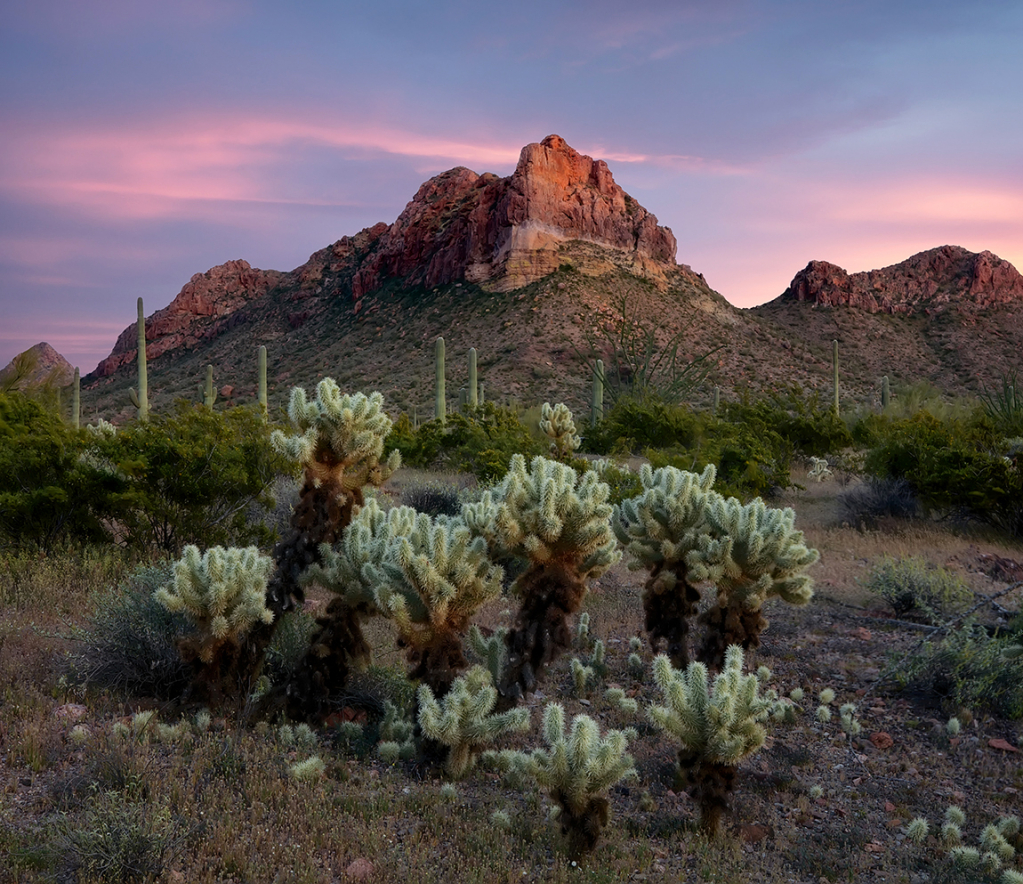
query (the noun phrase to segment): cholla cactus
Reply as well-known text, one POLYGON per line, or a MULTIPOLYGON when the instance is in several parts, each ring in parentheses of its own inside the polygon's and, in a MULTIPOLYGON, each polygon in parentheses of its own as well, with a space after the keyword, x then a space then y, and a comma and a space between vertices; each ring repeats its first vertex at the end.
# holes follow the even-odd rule
POLYGON ((299 600, 304 597, 297 580, 302 571, 319 560, 319 544, 336 542, 352 519, 355 509, 364 503, 363 486, 382 484, 400 464, 399 452, 392 452, 386 462, 381 462, 384 441, 393 423, 382 409, 382 394, 342 394, 333 378, 325 378, 317 385, 316 400, 309 401, 304 389, 297 387, 292 390, 288 413, 293 424, 302 434, 290 436, 275 430, 270 439, 279 451, 299 461, 304 475, 300 501, 293 514, 290 533, 274 549, 278 572, 270 588, 268 603, 277 614, 291 608, 291 596, 299 600))
POLYGON ((709 687, 707 668, 701 663, 691 663, 683 673, 674 669, 666 655, 658 655, 653 664, 654 680, 665 696, 667 706, 650 706, 648 713, 652 721, 682 743, 679 758, 680 767, 693 788, 701 809, 700 827, 711 835, 717 833, 723 815, 728 809, 728 796, 733 787, 738 763, 764 745, 766 735, 762 723, 771 712, 772 698, 759 695, 759 683, 756 675, 742 675, 743 653, 741 648, 733 646, 728 649, 724 668, 709 687))
POLYGON ((759 634, 768 623, 761 613, 762 604, 770 597, 777 596, 792 604, 805 605, 812 597, 812 582, 804 570, 818 560, 819 552, 804 545, 802 532, 794 529, 794 510, 768 507, 759 497, 744 505, 736 499, 716 496, 706 510, 707 529, 718 542, 706 544, 687 557, 693 580, 710 580, 717 584, 717 604, 710 607, 699 619, 709 628, 698 658, 715 667, 720 666, 729 645, 739 645, 745 649, 759 646, 759 634))
POLYGON ((116 426, 102 418, 98 418, 96 425, 91 424, 87 424, 85 428, 91 436, 100 439, 107 439, 115 437, 117 432, 116 426))
POLYGON ((469 627, 467 635, 467 642, 473 653, 482 661, 491 675, 494 685, 499 683, 507 661, 507 655, 506 638, 508 630, 504 627, 499 627, 488 635, 484 635, 478 626, 474 624, 469 627))
POLYGON ((440 516, 433 518, 408 507, 397 507, 388 512, 388 524, 402 529, 391 528, 383 557, 363 564, 362 577, 373 584, 377 609, 394 623, 414 665, 410 678, 423 680, 439 697, 448 692, 456 676, 469 665, 463 652, 463 638, 471 618, 481 605, 500 594, 503 571, 490 560, 485 539, 472 535, 461 519, 440 516))
POLYGON ((317 618, 317 630, 311 639, 308 651, 286 688, 286 712, 292 720, 314 719, 328 712, 332 697, 344 692, 352 671, 359 669, 369 662, 371 649, 362 629, 364 620, 379 613, 376 602, 375 585, 366 577, 365 565, 382 561, 392 536, 411 530, 411 521, 396 510, 384 512, 372 498, 359 511, 335 548, 323 543, 320 549, 320 563, 311 564, 300 577, 299 583, 303 588, 315 583, 335 594, 323 614, 317 618))
POLYGON ((574 717, 569 735, 564 732, 564 708, 559 704, 547 704, 544 715, 543 731, 548 750, 538 749, 529 754, 510 752, 490 755, 498 765, 514 774, 524 773, 533 777, 558 805, 562 831, 567 838, 570 857, 577 858, 595 847, 610 817, 610 804, 606 796, 607 790, 621 779, 636 776, 633 758, 625 752, 630 740, 636 739, 637 733, 633 728, 608 731, 602 739, 597 724, 587 715, 574 717))
POLYGON ((643 597, 647 630, 653 650, 657 653, 663 641, 673 665, 683 669, 689 662, 688 638, 690 618, 695 615, 701 594, 689 577, 688 554, 715 542, 705 527, 705 514, 710 501, 717 496, 711 489, 715 478, 715 467, 709 466, 699 475, 669 467, 653 470, 645 464, 639 472, 644 491, 641 495, 625 501, 615 511, 612 523, 615 533, 631 558, 630 568, 648 568, 649 574, 643 597))
POLYGON ((551 439, 550 450, 557 459, 562 460, 571 455, 581 445, 581 438, 577 433, 571 411, 561 402, 552 407, 549 403, 545 402, 542 407, 541 416, 539 426, 541 431, 551 439))
POLYGON ((210 664, 218 648, 228 642, 238 645, 245 634, 258 620, 269 624, 273 616, 264 603, 266 582, 272 563, 268 556, 261 555, 255 546, 246 549, 214 547, 201 555, 196 545, 185 546, 182 558, 175 563, 173 584, 158 589, 153 596, 170 611, 183 611, 194 623, 199 633, 196 654, 203 663, 210 664))
POLYGON ((237 672, 240 648, 246 635, 256 623, 270 624, 274 614, 265 606, 265 591, 273 561, 253 547, 243 549, 214 547, 201 555, 196 545, 185 546, 182 558, 175 563, 173 583, 157 590, 153 596, 170 611, 183 611, 196 626, 196 634, 180 640, 179 645, 183 658, 198 664, 197 684, 207 685, 215 699, 219 699, 222 689, 230 690, 243 679, 237 672))
POLYGON ((829 468, 827 459, 810 456, 811 468, 808 472, 807 477, 812 480, 818 483, 822 482, 828 477, 832 475, 832 471, 829 468))
POLYGON ((533 691, 539 674, 572 643, 572 634, 568 624, 569 616, 578 611, 587 591, 588 580, 597 577, 620 558, 609 521, 612 509, 608 503, 609 489, 592 471, 579 477, 573 468, 537 456, 527 469, 523 456, 514 454, 508 475, 496 489, 485 493, 481 502, 463 507, 463 516, 472 531, 486 538, 494 554, 514 556, 525 560, 528 566, 512 587, 522 600, 515 626, 507 635, 508 661, 499 688, 504 702, 514 703, 523 693, 533 691))
POLYGON ((450 747, 446 769, 453 779, 462 779, 472 767, 481 748, 507 733, 526 731, 529 726, 529 711, 524 708, 512 709, 500 714, 492 714, 498 695, 490 673, 482 666, 475 666, 464 675, 456 679, 447 694, 438 702, 429 686, 422 683, 417 694, 419 705, 418 719, 423 732, 427 737, 450 747))

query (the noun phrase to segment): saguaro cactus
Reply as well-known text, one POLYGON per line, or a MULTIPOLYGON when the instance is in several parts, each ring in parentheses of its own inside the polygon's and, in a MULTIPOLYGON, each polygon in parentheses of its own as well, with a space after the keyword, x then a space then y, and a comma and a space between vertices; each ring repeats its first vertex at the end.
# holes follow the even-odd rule
POLYGON ((832 380, 833 388, 833 412, 836 417, 840 417, 839 394, 839 372, 838 349, 838 341, 833 339, 833 376, 832 380))
POLYGON ((145 322, 143 300, 140 296, 137 300, 137 348, 138 390, 130 387, 129 394, 132 403, 137 409, 139 420, 147 419, 149 409, 146 349, 145 322))
POLYGON ((200 391, 203 396, 204 407, 212 409, 217 397, 217 392, 214 387, 213 378, 213 365, 207 365, 205 383, 200 385, 200 391))
POLYGON ((743 655, 741 648, 729 647, 724 669, 715 679, 712 690, 708 683, 708 671, 702 663, 691 663, 684 672, 674 669, 665 655, 659 655, 653 663, 654 680, 665 696, 667 706, 650 706, 648 713, 653 723, 681 742, 679 764, 700 806, 700 827, 709 834, 717 834, 722 816, 727 812, 739 762, 765 744, 766 733, 761 723, 768 717, 772 703, 771 698, 760 696, 757 675, 742 675, 743 655))
POLYGON ((435 418, 440 421, 444 421, 446 417, 445 363, 445 345, 443 337, 437 337, 435 344, 435 369, 436 385, 435 418))
POLYGON ((468 405, 472 408, 477 408, 479 404, 477 365, 477 352, 475 348, 471 348, 468 353, 468 405))
POLYGON ((72 424, 75 430, 78 430, 80 426, 80 372, 78 367, 74 368, 72 403, 72 424))
POLYGON ((258 399, 264 418, 268 416, 267 387, 267 352, 266 347, 261 345, 258 352, 258 399))
POLYGON ((594 427, 603 417, 604 370, 604 364, 601 359, 597 359, 594 366, 591 405, 591 427, 594 427))
POLYGON ((886 410, 888 408, 890 401, 890 385, 888 376, 883 376, 881 380, 881 404, 882 410, 886 410))

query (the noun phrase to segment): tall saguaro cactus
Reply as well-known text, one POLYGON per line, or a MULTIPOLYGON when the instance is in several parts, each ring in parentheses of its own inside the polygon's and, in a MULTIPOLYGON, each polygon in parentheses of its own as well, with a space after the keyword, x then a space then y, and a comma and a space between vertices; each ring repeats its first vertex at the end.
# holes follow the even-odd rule
POLYGON ((595 427, 597 423, 603 419, 604 368, 604 364, 601 359, 597 359, 594 366, 593 385, 591 403, 591 427, 595 427))
POLYGON ((881 382, 881 404, 882 410, 886 410, 888 408, 890 401, 890 384, 888 376, 883 376, 881 382))
POLYGON ((435 343, 435 363, 436 387, 435 418, 440 421, 444 421, 446 416, 445 366, 445 343, 443 337, 438 337, 435 343))
POLYGON ((129 391, 131 401, 138 411, 138 418, 145 421, 149 411, 145 326, 143 299, 140 296, 137 300, 137 355, 138 377, 138 390, 132 387, 129 391))
POLYGON ((833 360, 833 411, 835 416, 839 417, 840 413, 839 398, 839 373, 838 350, 838 340, 833 340, 833 346, 832 350, 833 360))
POLYGON ((72 426, 77 430, 80 426, 80 371, 77 366, 74 370, 73 386, 72 413, 72 426))
POLYGON ((212 409, 215 402, 217 394, 214 388, 213 379, 213 365, 207 365, 205 383, 201 387, 203 398, 204 406, 208 408, 212 409))
POLYGON ((265 346, 261 345, 258 352, 258 400, 265 420, 268 414, 267 393, 267 351, 265 346))
POLYGON ((468 374, 469 378, 468 399, 468 405, 472 408, 476 408, 479 404, 478 385, 477 362, 477 352, 475 348, 470 348, 468 355, 468 374))

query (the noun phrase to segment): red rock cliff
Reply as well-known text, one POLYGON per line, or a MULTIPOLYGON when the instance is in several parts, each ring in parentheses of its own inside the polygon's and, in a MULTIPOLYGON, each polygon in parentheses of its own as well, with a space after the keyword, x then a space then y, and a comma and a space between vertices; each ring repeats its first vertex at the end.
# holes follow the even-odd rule
POLYGON ((894 314, 939 313, 951 307, 967 311, 1023 302, 1023 278, 1010 263, 987 251, 974 253, 958 246, 942 246, 912 256, 903 262, 881 269, 851 274, 836 265, 820 261, 812 261, 796 275, 781 299, 808 301, 821 306, 851 306, 873 313, 882 312, 894 314))

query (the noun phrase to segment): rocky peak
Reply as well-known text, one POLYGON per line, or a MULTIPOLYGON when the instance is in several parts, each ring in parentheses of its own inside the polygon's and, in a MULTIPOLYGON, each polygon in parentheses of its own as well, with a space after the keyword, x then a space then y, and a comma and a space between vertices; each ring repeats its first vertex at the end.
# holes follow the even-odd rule
POLYGON ((430 287, 464 279, 503 292, 543 277, 558 268, 558 246, 572 240, 583 240, 618 252, 625 265, 639 274, 659 279, 675 267, 676 240, 669 229, 657 225, 657 219, 619 188, 605 162, 578 153, 556 134, 523 148, 515 172, 507 179, 458 167, 427 181, 380 240, 377 250, 358 268, 351 288, 356 299, 394 277, 430 287))
MULTIPOLYGON (((202 273, 195 273, 170 304, 146 318, 147 358, 154 358, 167 351, 183 345, 193 344, 208 336, 213 319, 234 314, 249 301, 265 294, 287 276, 277 271, 265 271, 254 268, 245 260, 232 260, 202 273)), ((111 374, 119 367, 135 360, 137 349, 137 322, 127 327, 119 336, 111 354, 101 362, 93 374, 101 378, 111 374)))
POLYGON ((850 274, 840 267, 823 261, 812 261, 794 277, 789 287, 778 300, 808 301, 817 306, 851 306, 873 313, 909 314, 918 313, 937 314, 951 307, 966 312, 1023 302, 1023 278, 1010 263, 987 251, 973 253, 961 247, 947 245, 916 254, 900 263, 876 270, 850 274))
POLYGON ((5 385, 10 378, 14 389, 22 390, 41 385, 60 387, 66 386, 73 381, 74 367, 58 352, 46 342, 41 342, 14 357, 0 372, 0 385, 5 385))

